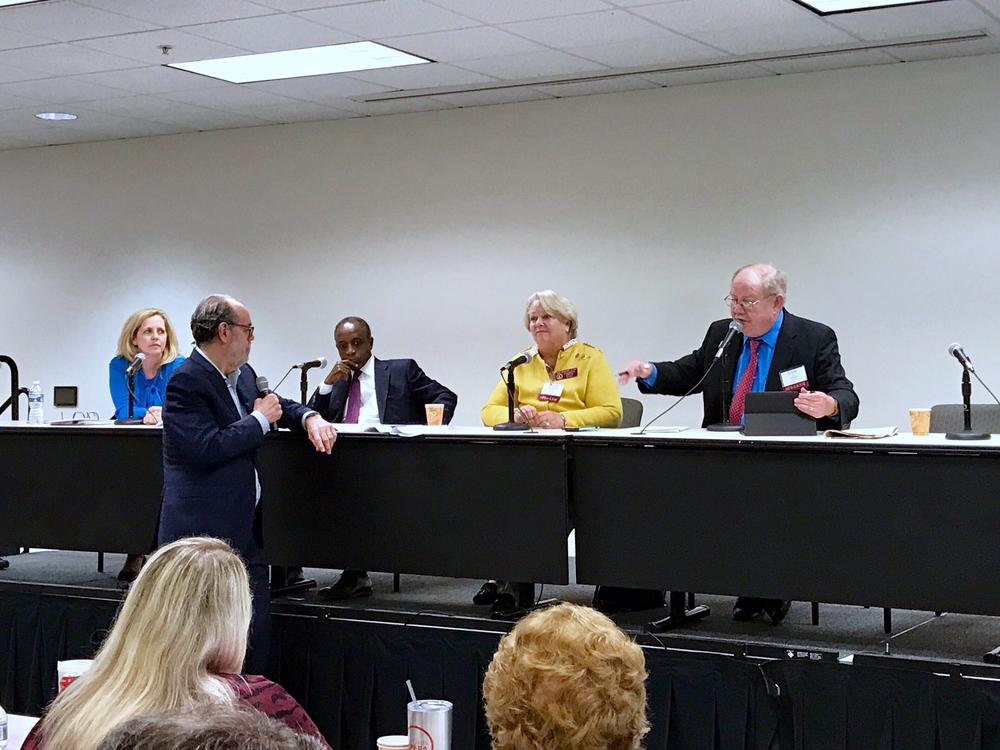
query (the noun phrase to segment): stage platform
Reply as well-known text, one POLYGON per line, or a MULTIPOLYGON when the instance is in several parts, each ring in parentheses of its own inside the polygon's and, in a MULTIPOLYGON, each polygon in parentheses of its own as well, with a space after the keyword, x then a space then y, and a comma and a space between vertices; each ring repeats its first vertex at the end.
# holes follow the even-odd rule
MULTIPOLYGON (((1000 620, 988 617, 893 610, 893 635, 884 634, 882 609, 822 604, 819 626, 812 625, 809 602, 796 602, 782 626, 731 621, 732 597, 697 595, 698 603, 711 606, 710 616, 657 637, 643 632, 644 622, 666 615, 665 609, 616 617, 647 651, 652 731, 646 748, 906 748, 1000 748, 1000 668, 983 664, 982 655, 1000 643, 1000 620)), ((446 698, 455 702, 455 750, 488 750, 489 743, 481 708, 480 681, 498 640, 512 625, 489 618, 488 609, 470 603, 481 581, 410 575, 402 575, 400 592, 392 593, 392 574, 375 572, 373 597, 339 604, 319 603, 313 593, 274 600, 275 640, 273 675, 302 701, 337 750, 370 750, 378 734, 399 732, 405 722, 405 679, 410 678, 421 696, 446 698)), ((106 555, 104 573, 98 572, 95 553, 47 551, 9 557, 10 568, 0 571, 0 700, 9 712, 37 714, 53 692, 55 659, 88 657, 113 617, 124 588, 114 579, 124 556, 106 555)), ((572 585, 545 587, 540 596, 589 605, 593 587, 572 585)), ((333 583, 340 571, 306 568, 321 586, 333 583)))

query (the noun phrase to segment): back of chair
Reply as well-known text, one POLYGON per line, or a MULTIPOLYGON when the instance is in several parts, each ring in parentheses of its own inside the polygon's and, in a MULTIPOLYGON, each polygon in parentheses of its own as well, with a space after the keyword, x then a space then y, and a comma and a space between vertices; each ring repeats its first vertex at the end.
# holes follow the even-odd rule
POLYGON ((627 398, 621 398, 623 412, 619 427, 624 428, 638 427, 641 423, 643 408, 642 402, 637 399, 627 398))
MULTIPOLYGON (((932 407, 930 421, 930 433, 936 433, 955 432, 964 429, 963 404, 940 404, 932 407)), ((994 404, 971 404, 971 422, 973 430, 990 433, 1000 433, 1000 405, 994 404)))

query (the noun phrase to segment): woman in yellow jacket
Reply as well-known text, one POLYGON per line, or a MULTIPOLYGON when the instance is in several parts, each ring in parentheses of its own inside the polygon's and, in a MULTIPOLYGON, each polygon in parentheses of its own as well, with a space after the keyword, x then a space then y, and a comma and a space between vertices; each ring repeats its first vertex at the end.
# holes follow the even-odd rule
MULTIPOLYGON (((526 305, 524 323, 535 342, 529 362, 517 368, 515 380, 515 421, 541 429, 592 426, 615 428, 623 416, 617 382, 604 355, 598 348, 576 340, 578 322, 576 310, 570 301, 550 289, 532 294, 526 305)), ((508 416, 506 384, 501 380, 480 412, 484 424, 490 426, 507 421, 508 416)))
MULTIPOLYGON (((515 422, 528 424, 535 429, 556 429, 590 426, 610 428, 618 427, 623 412, 617 382, 604 355, 598 348, 576 340, 578 321, 576 310, 570 301, 550 289, 532 294, 526 304, 524 322, 535 343, 530 361, 517 368, 515 380, 515 422)), ((485 582, 473 599, 476 604, 492 604, 494 611, 512 610, 519 604, 515 591, 523 601, 533 594, 533 583, 510 583, 492 580, 485 582)), ((480 412, 484 424, 490 426, 508 421, 507 386, 501 380, 480 412)))

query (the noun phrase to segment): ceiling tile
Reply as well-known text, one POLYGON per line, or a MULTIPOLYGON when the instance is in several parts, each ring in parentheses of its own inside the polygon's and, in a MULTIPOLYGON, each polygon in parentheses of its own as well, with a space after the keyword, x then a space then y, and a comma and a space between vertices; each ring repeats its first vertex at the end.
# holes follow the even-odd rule
POLYGON ((895 47, 888 51, 895 58, 904 61, 928 60, 972 55, 1000 53, 1000 38, 994 37, 987 37, 980 39, 964 42, 918 45, 903 47, 895 47))
POLYGON ((974 4, 982 8, 996 18, 1000 19, 1000 0, 974 0, 974 4))
MULTIPOLYGON (((11 84, 0 84, 0 110, 15 109, 30 107, 38 103, 37 100, 30 97, 25 97, 16 93, 7 91, 6 87, 11 84)), ((13 84, 15 86, 20 84, 13 84)))
POLYGON ((565 76, 608 69, 603 65, 555 50, 512 55, 485 57, 462 62, 459 67, 505 80, 518 80, 542 77, 565 76))
POLYGON ((660 65, 720 58, 724 56, 713 48, 682 36, 661 30, 660 36, 609 44, 567 48, 565 51, 612 67, 623 68, 660 65))
MULTIPOLYGON (((204 59, 246 54, 250 51, 238 47, 206 39, 174 29, 163 30, 96 39, 80 42, 79 46, 115 55, 150 64, 158 64, 187 62, 204 59), (163 55, 160 45, 168 45, 173 48, 168 55, 163 55)), ((134 63, 127 67, 136 67, 134 63)))
POLYGON ((257 52, 269 52, 338 44, 358 40, 355 36, 287 14, 280 14, 254 18, 185 27, 185 31, 192 34, 257 52))
POLYGON ((673 0, 629 9, 631 13, 647 19, 679 33, 687 33, 736 29, 751 26, 779 25, 796 21, 811 20, 822 26, 823 21, 817 16, 791 0, 713 0, 673 0))
POLYGON ((83 111, 106 113, 166 123, 187 124, 213 114, 215 111, 202 107, 171 101, 157 97, 140 95, 113 99, 98 100, 85 103, 79 108, 83 111))
POLYGON ((154 94, 167 92, 219 87, 229 84, 218 79, 197 75, 160 65, 152 65, 144 67, 74 76, 74 79, 118 89, 135 94, 154 94))
POLYGON ((519 87, 451 94, 437 95, 435 99, 461 107, 468 107, 492 105, 555 98, 551 95, 533 88, 519 87))
POLYGON ((9 93, 53 104, 68 103, 104 98, 121 97, 121 91, 103 86, 66 77, 11 83, 0 85, 0 93, 9 93))
POLYGON ((494 0, 429 0, 435 5, 449 9, 461 14, 489 24, 504 23, 606 10, 610 8, 609 3, 602 0, 509 0, 501 2, 494 0))
POLYGON ((878 65, 898 62, 888 54, 874 50, 864 51, 804 57, 785 60, 761 61, 758 65, 779 74, 791 74, 822 70, 878 65))
POLYGON ((369 0, 253 0, 254 3, 270 9, 289 12, 316 9, 335 6, 355 4, 360 1, 364 2, 369 0))
POLYGON ((481 57, 524 53, 545 50, 543 46, 498 29, 487 27, 472 28, 385 39, 385 44, 397 49, 440 62, 457 62, 481 57))
POLYGON ((980 29, 997 26, 996 20, 965 0, 950 1, 868 11, 861 13, 838 14, 827 19, 832 24, 864 40, 875 41, 980 29))
POLYGON ((244 86, 281 96, 335 106, 331 101, 354 96, 377 93, 392 90, 390 87, 360 80, 340 74, 317 76, 244 84, 244 86))
POLYGON ((653 74, 645 74, 645 77, 658 82, 665 86, 678 86, 732 80, 774 76, 773 73, 759 66, 749 63, 738 63, 730 65, 706 68, 696 68, 653 74))
POLYGON ((340 110, 310 102, 296 101, 289 101, 288 103, 279 107, 264 107, 253 110, 252 115, 283 124, 298 122, 342 119, 360 116, 356 111, 340 110))
POLYGON ((735 55, 746 55, 767 54, 775 52, 807 50, 822 47, 842 45, 857 45, 857 40, 844 32, 826 25, 822 21, 798 20, 776 25, 765 24, 730 29, 699 32, 693 32, 689 35, 702 42, 735 55))
POLYGON ((51 75, 71 75, 135 67, 135 61, 71 44, 52 44, 0 52, 0 68, 8 65, 26 70, 31 70, 51 75))
POLYGON ((248 0, 75 0, 78 2, 163 26, 180 26, 243 18, 268 14, 269 9, 248 0))
POLYGON ((495 82, 495 79, 442 63, 425 64, 358 72, 352 74, 353 78, 380 84, 395 89, 407 90, 447 86, 495 82))
POLYGON ((51 43, 58 40, 52 38, 45 38, 38 36, 26 34, 10 30, 4 28, 0 28, 0 50, 5 50, 51 43))
POLYGON ((305 12, 296 15, 370 40, 383 39, 390 37, 449 30, 476 26, 477 22, 449 11, 418 0, 373 0, 375 1, 305 12))
POLYGON ((67 0, 50 0, 45 2, 3 9, 0 13, 0 27, 23 33, 64 41, 70 41, 92 37, 141 31, 156 28, 156 24, 131 18, 67 0))
POLYGON ((506 24, 502 28, 551 47, 566 48, 620 42, 661 35, 663 30, 650 22, 620 9, 601 12, 506 24))
POLYGON ((235 84, 224 87, 194 91, 165 93, 163 98, 188 104, 233 112, 249 112, 255 109, 266 107, 276 108, 293 103, 289 99, 260 90, 248 88, 235 84))
POLYGON ((639 76, 624 76, 615 78, 554 85, 540 85, 533 88, 557 97, 568 97, 612 93, 644 89, 661 88, 660 84, 648 78, 639 76))
POLYGON ((3 60, 3 52, 0 52, 0 83, 9 82, 31 80, 47 77, 46 74, 37 71, 33 71, 15 67, 7 64, 3 60))

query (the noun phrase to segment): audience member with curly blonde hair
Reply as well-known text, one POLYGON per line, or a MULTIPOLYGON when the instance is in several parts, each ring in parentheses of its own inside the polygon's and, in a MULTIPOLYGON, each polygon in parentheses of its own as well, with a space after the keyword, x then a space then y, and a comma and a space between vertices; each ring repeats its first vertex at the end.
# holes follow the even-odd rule
POLYGON ((489 666, 483 685, 487 718, 495 750, 640 750, 649 726, 646 718, 645 665, 643 651, 607 617, 593 609, 570 604, 562 604, 527 615, 501 642, 489 666))

